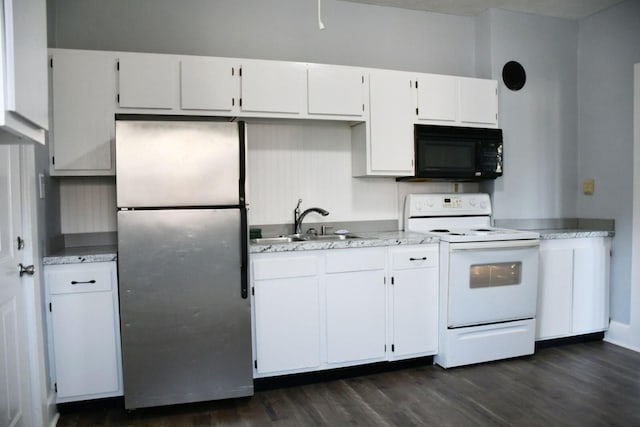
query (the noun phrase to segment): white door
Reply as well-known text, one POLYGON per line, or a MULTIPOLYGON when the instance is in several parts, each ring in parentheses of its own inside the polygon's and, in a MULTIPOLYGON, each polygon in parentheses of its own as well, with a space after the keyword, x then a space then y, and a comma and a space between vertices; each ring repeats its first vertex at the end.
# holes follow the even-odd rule
POLYGON ((31 410, 29 370, 27 348, 27 335, 25 321, 25 302, 24 286, 18 272, 18 264, 22 262, 23 255, 19 250, 18 240, 21 230, 21 207, 19 153, 19 147, 12 145, 0 145, 0 344, 0 406, 0 426, 33 426, 31 410))

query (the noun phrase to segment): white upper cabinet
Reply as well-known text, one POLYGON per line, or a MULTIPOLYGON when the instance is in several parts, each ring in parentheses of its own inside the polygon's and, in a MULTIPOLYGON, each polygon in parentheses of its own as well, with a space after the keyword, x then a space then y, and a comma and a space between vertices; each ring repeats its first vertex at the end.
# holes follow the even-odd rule
POLYGON ((366 93, 365 76, 364 72, 356 68, 322 65, 309 65, 307 72, 308 96, 308 113, 315 115, 335 115, 361 117, 365 114, 366 93))
POLYGON ((114 147, 115 81, 115 55, 108 52, 59 50, 51 49, 51 69, 52 127, 49 137, 52 175, 114 175, 113 151, 114 147))
POLYGON ((369 77, 369 122, 352 127, 352 144, 354 151, 352 158, 352 172, 354 176, 372 175, 377 176, 402 176, 413 175, 413 126, 411 117, 412 105, 415 100, 409 73, 381 70, 372 70, 369 77))
POLYGON ((242 65, 241 84, 241 111, 244 112, 290 114, 303 114, 306 110, 306 64, 288 62, 266 61, 244 61, 242 65))
POLYGON ((176 57, 169 55, 141 54, 122 54, 119 59, 118 104, 119 108, 129 108, 163 110, 171 110, 177 107, 177 99, 179 64, 176 57))
POLYGON ((429 74, 419 74, 416 80, 417 107, 415 113, 415 122, 440 125, 496 128, 498 124, 498 107, 497 80, 492 80, 429 74))
POLYGON ((185 58, 180 60, 180 107, 184 110, 195 110, 229 112, 234 112, 238 110, 240 85, 239 76, 239 65, 236 61, 220 58, 203 58, 185 58))
POLYGON ((417 115, 418 119, 422 119, 443 122, 442 124, 455 123, 457 115, 457 82, 456 77, 441 75, 422 75, 416 80, 417 92, 417 104, 418 102, 417 115))
POLYGON ((497 125, 498 121, 498 106, 497 81, 491 80, 468 78, 458 78, 459 90, 459 119, 461 123, 472 125, 497 125))
MULTIPOLYGON (((46 33, 46 5, 44 0, 4 0, 1 25, 3 58, 0 87, 0 128, 18 136, 44 143, 44 135, 49 123, 47 95, 48 91, 46 33)), ((14 142, 13 138, 7 142, 14 142)))

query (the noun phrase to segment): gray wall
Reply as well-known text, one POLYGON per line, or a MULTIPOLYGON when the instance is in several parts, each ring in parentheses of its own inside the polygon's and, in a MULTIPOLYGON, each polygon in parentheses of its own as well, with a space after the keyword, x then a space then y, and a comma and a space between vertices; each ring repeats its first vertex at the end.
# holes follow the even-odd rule
POLYGON ((633 174, 633 63, 640 63, 640 1, 631 0, 580 21, 579 30, 578 79, 579 101, 579 149, 578 178, 580 182, 586 178, 595 178, 595 195, 589 196, 577 193, 577 210, 581 217, 615 218, 616 236, 613 242, 611 308, 612 318, 623 323, 629 323, 629 303, 630 295, 633 174))
POLYGON ((577 38, 578 24, 574 21, 493 9, 478 17, 478 69, 484 74, 490 71, 490 77, 501 81, 502 68, 507 61, 514 60, 522 64, 527 74, 527 80, 523 89, 513 92, 501 82, 499 90, 499 117, 504 136, 504 176, 488 186, 494 195, 494 219, 552 218, 575 217, 576 213, 577 139, 577 89, 575 81, 577 72, 577 38))
POLYGON ((50 20, 56 27, 50 30, 50 47, 239 57, 287 60, 362 66, 474 76, 474 18, 438 14, 358 4, 334 0, 323 0, 323 19, 326 29, 318 30, 316 2, 312 0, 134 0, 48 0, 50 20))

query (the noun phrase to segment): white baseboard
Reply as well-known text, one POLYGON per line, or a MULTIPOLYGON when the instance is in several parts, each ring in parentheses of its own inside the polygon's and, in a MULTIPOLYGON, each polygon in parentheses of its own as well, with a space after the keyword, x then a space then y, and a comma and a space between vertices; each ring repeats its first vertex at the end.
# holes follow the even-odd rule
POLYGON ((629 349, 640 353, 640 345, 638 345, 638 338, 634 339, 630 325, 615 321, 611 321, 608 330, 605 334, 604 341, 629 349))

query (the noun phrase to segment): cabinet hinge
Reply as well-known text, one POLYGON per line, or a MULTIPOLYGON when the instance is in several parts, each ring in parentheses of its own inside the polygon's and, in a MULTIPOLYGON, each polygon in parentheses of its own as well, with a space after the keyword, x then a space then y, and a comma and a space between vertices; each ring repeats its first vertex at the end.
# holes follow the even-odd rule
POLYGON ((415 86, 416 90, 418 87, 418 82, 416 79, 415 86))
POLYGON ((387 285, 386 284, 386 277, 383 277, 383 284, 387 285))
POLYGON ((232 106, 235 106, 235 98, 232 98, 232 106))
POLYGON ((251 293, 254 297, 255 295, 255 287, 252 286, 251 289, 251 293))
POLYGON ((52 304, 50 301, 49 306, 49 311, 52 312, 52 304))
POLYGON ((384 350, 386 353, 387 348, 386 343, 384 346, 384 350))
POLYGON ((239 98, 239 106, 242 107, 242 98, 239 98))
POLYGON ((612 250, 610 250, 610 254, 609 254, 611 258, 612 256, 612 250))
POLYGON ((57 394, 58 389, 57 391, 57 383, 54 383, 54 389, 57 394))
POLYGON ((232 76, 236 75, 235 74, 235 70, 233 66, 232 68, 232 76))
POLYGON ((363 85, 365 81, 364 79, 364 75, 361 76, 362 82, 363 85))
POLYGON ((117 94, 117 101, 118 105, 120 101, 120 96, 121 95, 117 94))
POLYGON ((362 104, 362 109, 363 113, 365 110, 365 106, 366 105, 362 104))
POLYGON ((55 165, 55 156, 52 156, 52 164, 55 165))
POLYGON ((391 351, 394 352, 395 350, 395 346, 393 343, 391 346, 391 351))
POLYGON ((258 359, 254 360, 254 366, 256 370, 257 368, 257 360, 258 359))
POLYGON ((394 285, 395 284, 393 275, 391 278, 391 285, 394 285))
POLYGON ((116 62, 116 68, 118 72, 120 68, 119 69, 120 65, 119 61, 116 62))
POLYGON ((419 110, 420 109, 416 108, 416 115, 419 115, 419 110))
POLYGON ((242 69, 240 66, 239 71, 239 75, 241 78, 242 74, 242 69))
POLYGON ((53 60, 54 59, 50 58, 50 68, 53 68, 53 60))

